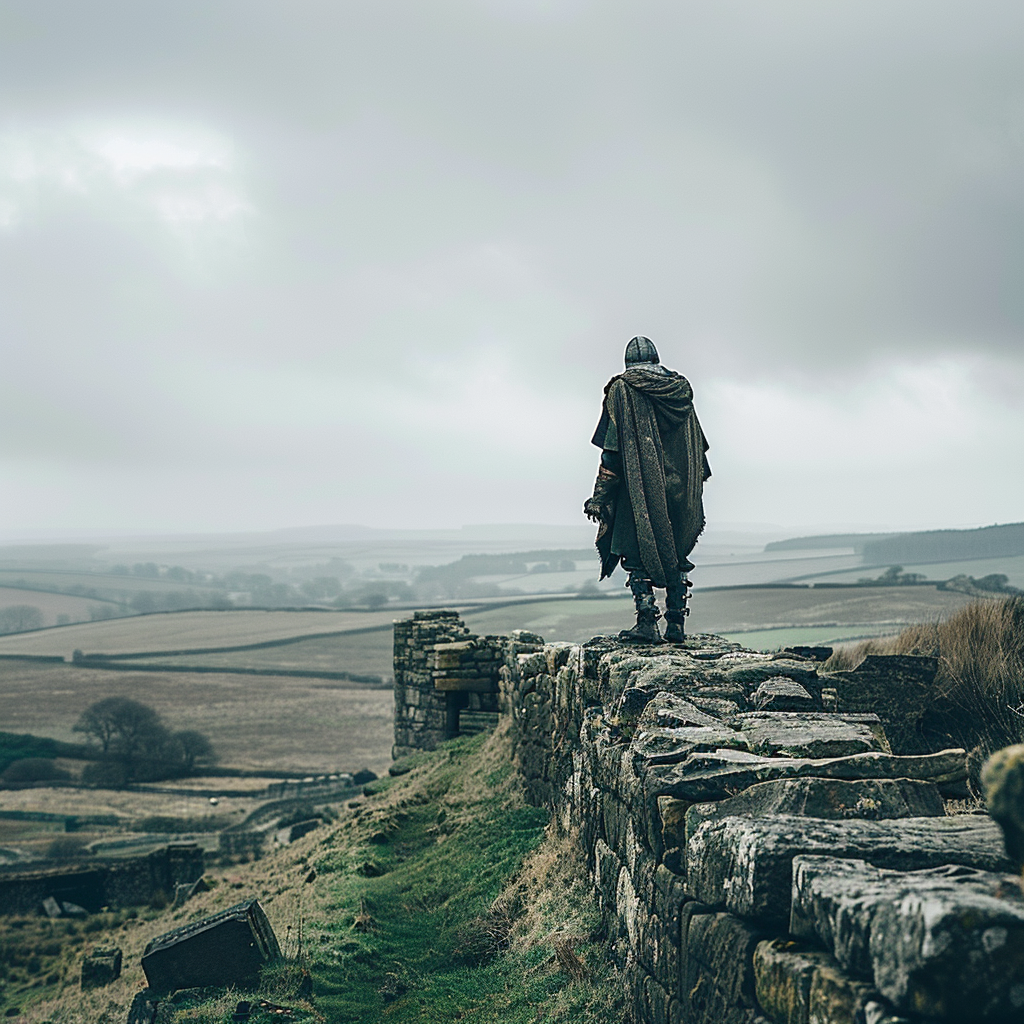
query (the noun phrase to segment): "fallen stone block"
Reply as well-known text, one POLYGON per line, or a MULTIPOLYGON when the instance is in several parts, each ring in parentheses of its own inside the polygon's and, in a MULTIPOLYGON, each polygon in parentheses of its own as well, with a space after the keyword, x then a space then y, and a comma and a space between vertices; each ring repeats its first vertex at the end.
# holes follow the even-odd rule
POLYGON ((756 997, 761 1009, 777 1024, 809 1024, 811 987, 815 971, 821 966, 836 963, 829 953, 804 949, 799 944, 786 939, 764 940, 756 946, 753 959, 756 997))
POLYGON ((872 714, 843 715, 820 712, 761 711, 737 715, 733 722, 748 738, 750 751, 763 756, 782 755, 797 758, 836 758, 872 751, 891 753, 879 718, 872 714))
POLYGON ((83 958, 81 972, 81 989, 86 990, 107 985, 120 977, 122 965, 122 951, 117 947, 96 949, 83 958))
POLYGON ((876 866, 908 871, 955 863, 999 872, 1009 867, 998 825, 980 816, 909 818, 881 821, 819 819, 780 814, 771 818, 727 817, 703 822, 686 841, 686 888, 690 894, 707 904, 720 906, 740 916, 766 919, 782 925, 789 922, 792 890, 792 864, 795 856, 813 854, 865 860, 876 866))
MULTIPOLYGON (((906 779, 839 780, 835 779, 802 778, 777 780, 757 784, 726 800, 690 805, 685 812, 685 832, 690 835, 705 821, 731 816, 766 817, 783 814, 834 820, 850 819, 879 820, 913 817, 942 817, 945 813, 943 799, 933 783, 906 779)), ((682 801, 661 797, 661 801, 682 805, 682 801)))
POLYGON ((820 941, 852 975, 872 980, 878 991, 900 1011, 965 1021, 1024 1021, 1024 899, 1018 877, 956 866, 912 872, 880 870, 861 860, 839 860, 829 857, 807 856, 794 860, 791 933, 820 941))
POLYGON ((142 964, 150 989, 158 992, 195 987, 241 985, 255 981, 263 965, 280 957, 280 949, 275 935, 258 900, 250 899, 212 916, 154 938, 144 949, 142 964))
POLYGON ((817 707, 818 701, 804 686, 785 676, 775 676, 761 682, 750 698, 750 702, 756 711, 812 711, 817 707))
POLYGON ((738 750, 721 750, 694 753, 678 764, 648 767, 645 772, 652 777, 652 790, 659 796, 673 796, 693 803, 724 799, 760 782, 789 778, 880 779, 913 779, 933 782, 944 795, 960 795, 966 792, 966 751, 958 748, 931 754, 902 756, 878 752, 870 752, 835 758, 805 758, 765 757, 738 750))
POLYGON ((53 896, 47 896, 41 902, 43 911, 47 917, 52 919, 61 917, 63 912, 60 904, 53 896))

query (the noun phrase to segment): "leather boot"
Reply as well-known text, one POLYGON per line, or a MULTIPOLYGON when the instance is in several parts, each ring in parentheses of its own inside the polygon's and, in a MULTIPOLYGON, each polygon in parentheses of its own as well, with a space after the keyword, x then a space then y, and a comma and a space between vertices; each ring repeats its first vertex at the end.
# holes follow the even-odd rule
POLYGON ((633 595, 636 609, 637 619, 635 626, 628 630, 622 630, 619 634, 620 640, 634 643, 659 644, 663 642, 657 623, 660 614, 655 603, 652 582, 638 573, 630 571, 628 585, 633 595))
MULTIPOLYGON (((666 593, 666 615, 667 625, 665 635, 665 641, 673 643, 682 643, 685 639, 685 631, 684 627, 685 617, 689 614, 688 601, 688 588, 692 586, 691 582, 686 578, 686 568, 680 571, 678 580, 670 584, 666 593)), ((692 564, 688 562, 684 563, 692 568, 692 564)))

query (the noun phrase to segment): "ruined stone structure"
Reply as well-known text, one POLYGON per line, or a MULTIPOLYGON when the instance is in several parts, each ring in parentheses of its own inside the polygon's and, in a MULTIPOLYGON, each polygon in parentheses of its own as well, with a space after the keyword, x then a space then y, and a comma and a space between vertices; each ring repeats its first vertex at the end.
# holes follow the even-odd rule
POLYGON ((441 741, 466 731, 466 718, 476 717, 476 725, 488 716, 496 719, 498 711, 499 677, 510 638, 493 636, 479 637, 463 625, 456 611, 415 611, 413 619, 396 622, 394 627, 395 759, 420 750, 431 750, 441 741))
POLYGON ((178 884, 194 882, 202 876, 204 869, 204 855, 201 847, 194 843, 178 843, 162 848, 147 855, 106 862, 96 862, 68 867, 45 868, 0 874, 0 905, 5 913, 29 913, 37 911, 47 898, 78 905, 94 913, 107 905, 112 908, 134 906, 150 902, 157 894, 172 897, 178 884))
MULTIPOLYGON (((900 1024, 934 1022, 1024 1022, 1024 898, 1004 849, 1002 833, 986 814, 946 816, 943 797, 966 795, 966 759, 962 749, 903 757, 891 754, 883 721, 865 705, 886 667, 877 657, 864 671, 828 677, 810 657, 751 653, 714 636, 691 637, 685 646, 637 647, 600 637, 585 645, 549 644, 523 634, 486 640, 500 655, 500 706, 511 721, 514 760, 531 802, 549 807, 562 829, 579 837, 608 925, 614 955, 628 983, 635 1019, 652 1024, 900 1024)), ((419 725, 430 744, 442 737, 443 702, 429 687, 446 644, 467 642, 456 616, 399 623, 404 661, 395 671, 408 695, 410 664, 431 714, 396 719, 396 750, 416 750, 419 725)), ((894 679, 930 669, 902 659, 894 665, 894 679)))

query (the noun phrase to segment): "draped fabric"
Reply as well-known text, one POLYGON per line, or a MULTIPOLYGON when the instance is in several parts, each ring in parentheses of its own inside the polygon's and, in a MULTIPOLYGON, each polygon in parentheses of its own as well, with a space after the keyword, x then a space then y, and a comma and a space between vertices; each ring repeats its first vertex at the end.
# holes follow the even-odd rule
POLYGON ((602 579, 611 574, 622 556, 639 558, 642 568, 655 586, 664 587, 674 578, 682 560, 691 552, 705 525, 702 499, 703 483, 711 474, 705 453, 709 448, 692 404, 692 388, 680 374, 636 366, 613 378, 606 387, 602 417, 593 440, 596 445, 621 456, 622 475, 609 524, 603 524, 596 541, 602 562, 602 579))

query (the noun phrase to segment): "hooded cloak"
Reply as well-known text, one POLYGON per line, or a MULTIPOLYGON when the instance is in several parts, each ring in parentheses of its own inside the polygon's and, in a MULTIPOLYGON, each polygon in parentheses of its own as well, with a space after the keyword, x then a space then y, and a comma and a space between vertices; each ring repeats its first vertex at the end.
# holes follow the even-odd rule
POLYGON ((621 478, 607 522, 602 522, 596 541, 602 564, 602 579, 609 576, 624 555, 628 564, 636 561, 655 586, 664 587, 675 578, 682 561, 691 552, 705 525, 702 497, 703 483, 712 474, 705 454, 708 445, 692 404, 692 390, 686 378, 671 371, 633 366, 610 380, 606 387, 603 412, 592 442, 606 451, 617 452, 621 459, 621 478))

